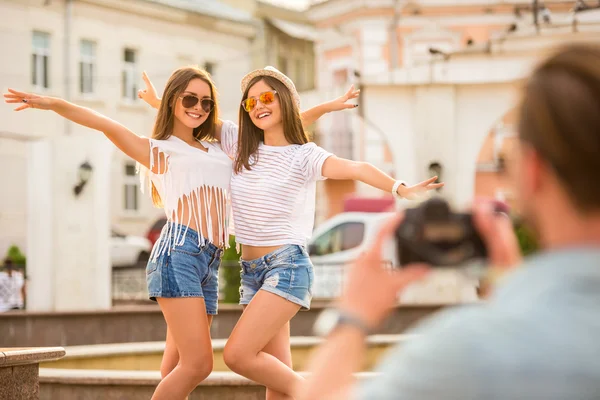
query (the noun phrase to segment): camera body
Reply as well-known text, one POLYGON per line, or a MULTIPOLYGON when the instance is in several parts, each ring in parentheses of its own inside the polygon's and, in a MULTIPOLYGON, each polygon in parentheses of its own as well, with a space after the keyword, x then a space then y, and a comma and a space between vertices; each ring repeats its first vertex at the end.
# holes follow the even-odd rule
POLYGON ((399 262, 401 266, 413 263, 424 263, 436 268, 455 268, 484 262, 487 258, 487 250, 473 223, 472 215, 468 213, 456 213, 452 211, 448 203, 441 198, 436 197, 428 200, 416 207, 406 210, 404 219, 397 229, 395 235, 399 262))

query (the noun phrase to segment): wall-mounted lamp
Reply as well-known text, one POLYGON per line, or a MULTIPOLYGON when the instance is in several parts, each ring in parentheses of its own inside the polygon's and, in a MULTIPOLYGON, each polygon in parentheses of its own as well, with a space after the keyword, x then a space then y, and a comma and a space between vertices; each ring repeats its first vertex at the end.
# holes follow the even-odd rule
MULTIPOLYGON (((442 180, 443 167, 442 166, 439 162, 431 162, 428 167, 428 169, 429 177, 436 176, 438 177, 435 183, 440 183, 442 180)), ((437 191, 441 191, 441 188, 438 188, 437 191)))
POLYGON ((79 182, 75 185, 73 189, 75 196, 79 196, 83 190, 83 189, 89 180, 92 174, 93 168, 89 162, 86 161, 80 165, 78 171, 79 182))
POLYGON ((437 48, 431 47, 428 50, 431 55, 438 55, 442 56, 444 60, 448 60, 450 58, 450 54, 447 53, 437 48))

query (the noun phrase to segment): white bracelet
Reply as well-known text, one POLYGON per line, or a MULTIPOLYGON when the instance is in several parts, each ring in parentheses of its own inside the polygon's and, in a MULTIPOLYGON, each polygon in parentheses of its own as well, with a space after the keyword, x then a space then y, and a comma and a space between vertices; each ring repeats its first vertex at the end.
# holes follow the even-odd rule
POLYGON ((403 185, 406 186, 406 182, 405 181, 397 180, 394 184, 392 190, 392 194, 396 197, 401 198, 397 191, 399 187, 399 186, 403 185))

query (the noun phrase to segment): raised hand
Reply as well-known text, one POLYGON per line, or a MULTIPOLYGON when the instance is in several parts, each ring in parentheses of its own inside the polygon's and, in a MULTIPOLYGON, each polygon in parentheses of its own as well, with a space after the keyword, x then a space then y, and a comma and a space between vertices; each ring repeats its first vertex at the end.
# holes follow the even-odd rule
POLYGON ((350 109, 354 108, 358 106, 357 104, 347 103, 351 100, 359 97, 360 93, 360 89, 356 91, 353 84, 349 89, 344 95, 339 97, 336 99, 329 102, 330 111, 338 111, 346 109, 350 109))
POLYGON ((47 110, 51 109, 53 98, 45 96, 40 96, 35 94, 23 92, 8 88, 8 93, 4 93, 4 97, 5 103, 12 104, 22 104, 14 109, 14 111, 19 111, 24 110, 30 108, 34 108, 38 109, 47 110))
POLYGON ((437 189, 444 186, 444 183, 435 183, 438 177, 434 175, 434 177, 428 179, 417 184, 412 186, 408 186, 400 185, 398 188, 398 194, 402 197, 411 200, 415 200, 425 195, 428 191, 432 190, 437 189))
POLYGON ((371 248, 367 250, 350 266, 342 295, 338 301, 339 307, 361 319, 367 325, 371 328, 377 327, 397 304, 398 298, 398 292, 412 283, 421 279, 428 273, 428 267, 421 265, 413 265, 403 268, 397 268, 391 269, 385 266, 382 254, 385 243, 393 237, 396 229, 405 215, 399 214, 387 220, 382 227, 371 248))
POLYGON ((145 84, 146 88, 138 91, 138 97, 147 103, 154 108, 158 108, 160 105, 161 99, 159 99, 156 90, 154 86, 150 80, 145 70, 142 74, 142 77, 145 84))

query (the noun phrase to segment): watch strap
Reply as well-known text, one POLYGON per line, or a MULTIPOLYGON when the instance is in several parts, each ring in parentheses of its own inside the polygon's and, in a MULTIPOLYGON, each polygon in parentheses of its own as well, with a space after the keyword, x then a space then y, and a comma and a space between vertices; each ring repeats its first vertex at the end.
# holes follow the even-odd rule
POLYGON ((392 193, 395 197, 400 198, 401 198, 397 191, 399 187, 399 186, 403 185, 406 186, 406 182, 405 181, 397 180, 394 184, 392 189, 392 193))
POLYGON ((371 330, 367 324, 360 318, 350 313, 344 311, 338 310, 339 316, 336 325, 333 329, 334 331, 338 327, 345 326, 349 326, 357 328, 366 335, 369 335, 371 332, 371 330))

